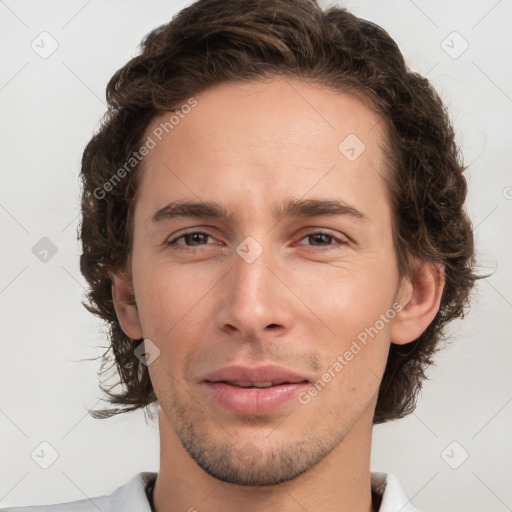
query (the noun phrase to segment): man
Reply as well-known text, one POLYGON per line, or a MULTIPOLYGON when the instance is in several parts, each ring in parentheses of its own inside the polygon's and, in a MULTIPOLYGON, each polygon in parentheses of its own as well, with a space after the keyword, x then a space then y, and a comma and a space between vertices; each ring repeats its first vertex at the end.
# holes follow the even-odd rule
POLYGON ((451 126, 440 100, 426 79, 408 70, 396 45, 384 30, 337 7, 323 12, 313 0, 269 0, 258 2, 199 0, 145 38, 141 52, 114 75, 107 88, 109 111, 101 128, 86 147, 82 163, 82 272, 90 286, 88 309, 109 323, 111 347, 123 391, 105 389, 114 408, 92 413, 100 418, 158 403, 161 447, 160 472, 140 474, 109 496, 37 509, 44 510, 178 511, 349 510, 355 512, 415 511, 394 475, 370 472, 372 426, 412 413, 417 394, 447 322, 462 315, 475 281, 473 235, 464 208, 466 184, 451 126))

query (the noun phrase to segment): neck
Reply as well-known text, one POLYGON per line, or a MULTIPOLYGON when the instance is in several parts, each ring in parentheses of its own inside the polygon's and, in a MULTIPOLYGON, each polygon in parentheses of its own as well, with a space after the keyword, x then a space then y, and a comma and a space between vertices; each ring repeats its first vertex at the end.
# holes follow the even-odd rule
POLYGON ((320 463, 294 479, 276 485, 264 486, 245 486, 219 481, 200 468, 183 447, 165 413, 161 410, 159 418, 161 449, 161 464, 154 491, 154 504, 156 512, 194 511, 201 512, 224 512, 228 503, 230 509, 257 512, 274 509, 283 512, 293 512, 306 510, 310 512, 350 511, 355 512, 376 512, 372 505, 371 490, 370 457, 371 449, 373 408, 370 407, 341 442, 320 463))

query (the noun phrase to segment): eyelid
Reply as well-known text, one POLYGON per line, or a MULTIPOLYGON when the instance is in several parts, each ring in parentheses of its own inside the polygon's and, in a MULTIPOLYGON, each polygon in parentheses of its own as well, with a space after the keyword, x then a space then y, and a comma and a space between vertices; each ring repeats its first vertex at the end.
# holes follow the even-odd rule
MULTIPOLYGON (((323 234, 331 237, 338 245, 348 245, 350 242, 349 238, 345 235, 341 236, 338 233, 326 228, 309 228, 298 240, 298 245, 308 245, 299 243, 310 236, 318 234, 323 234)), ((200 234, 215 239, 215 237, 206 231, 199 228, 191 228, 189 231, 179 232, 171 237, 173 238, 166 240, 165 245, 168 246, 172 245, 176 247, 177 246, 186 250, 189 249, 194 249, 194 247, 204 247, 213 244, 207 244, 196 246, 188 246, 185 244, 178 244, 177 241, 187 235, 194 234, 200 234)), ((336 246, 332 243, 331 245, 323 246, 324 250, 336 246)), ((313 248, 322 248, 322 246, 309 246, 313 248)))
MULTIPOLYGON (((339 233, 326 228, 315 228, 317 229, 309 228, 313 231, 307 231, 304 235, 299 238, 299 242, 303 240, 309 236, 317 234, 324 234, 329 236, 339 244, 341 245, 345 245, 349 244, 349 238, 345 235, 340 236, 339 233)), ((325 246, 325 248, 333 247, 335 245, 328 245, 330 246, 325 246)), ((315 247, 314 245, 310 247, 315 247)), ((304 244, 299 244, 302 245, 304 244)))
MULTIPOLYGON (((183 232, 173 235, 172 234, 172 238, 168 238, 165 243, 166 245, 175 244, 180 239, 187 235, 196 234, 201 234, 211 238, 214 239, 215 237, 205 231, 196 228, 189 231, 183 232)), ((189 246, 184 246, 187 247, 189 246)))

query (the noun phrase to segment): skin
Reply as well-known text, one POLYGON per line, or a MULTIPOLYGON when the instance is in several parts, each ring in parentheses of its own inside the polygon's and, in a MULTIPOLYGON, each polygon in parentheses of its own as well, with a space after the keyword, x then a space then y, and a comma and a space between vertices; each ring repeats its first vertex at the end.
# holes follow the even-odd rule
MULTIPOLYGON (((134 242, 129 274, 112 273, 114 305, 123 331, 133 339, 150 339, 161 352, 148 367, 160 408, 161 465, 153 496, 157 511, 318 511, 373 512, 370 489, 370 459, 373 416, 390 343, 405 344, 417 338, 433 319, 439 307, 444 281, 442 271, 431 263, 417 261, 415 277, 400 280, 392 237, 392 216, 383 175, 387 174, 382 149, 386 134, 377 114, 356 97, 297 80, 275 78, 264 81, 229 83, 207 89, 195 97, 198 103, 146 157, 134 217, 134 242), (395 303, 402 308, 307 405, 293 400, 273 413, 262 416, 239 415, 220 407, 206 394, 202 381, 206 373, 230 364, 277 363, 317 381, 366 327, 374 326, 380 315, 392 309, 395 303), (292 199, 342 199, 365 214, 367 221, 347 215, 273 218, 271 206, 292 199), (233 218, 176 218, 153 224, 151 216, 170 201, 217 201, 229 211, 233 218), (365 143, 365 150, 352 162, 337 147, 351 133, 365 143), (264 251, 249 264, 234 249, 251 235, 264 251), (179 239, 179 249, 165 243, 191 230, 208 234, 179 239), (128 303, 132 286, 137 306, 128 303), (309 235, 317 230, 336 237, 309 235)), ((170 116, 166 113, 153 120, 147 134, 170 116)))

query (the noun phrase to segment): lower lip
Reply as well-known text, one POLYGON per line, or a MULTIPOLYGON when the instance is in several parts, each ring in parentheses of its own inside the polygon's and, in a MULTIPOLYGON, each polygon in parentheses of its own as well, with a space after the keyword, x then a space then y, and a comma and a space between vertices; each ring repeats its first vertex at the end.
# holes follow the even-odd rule
POLYGON ((238 414, 253 415, 260 415, 270 413, 281 407, 293 399, 308 386, 307 382, 291 384, 285 384, 263 388, 242 388, 219 382, 206 382, 207 389, 215 401, 221 406, 238 414))

